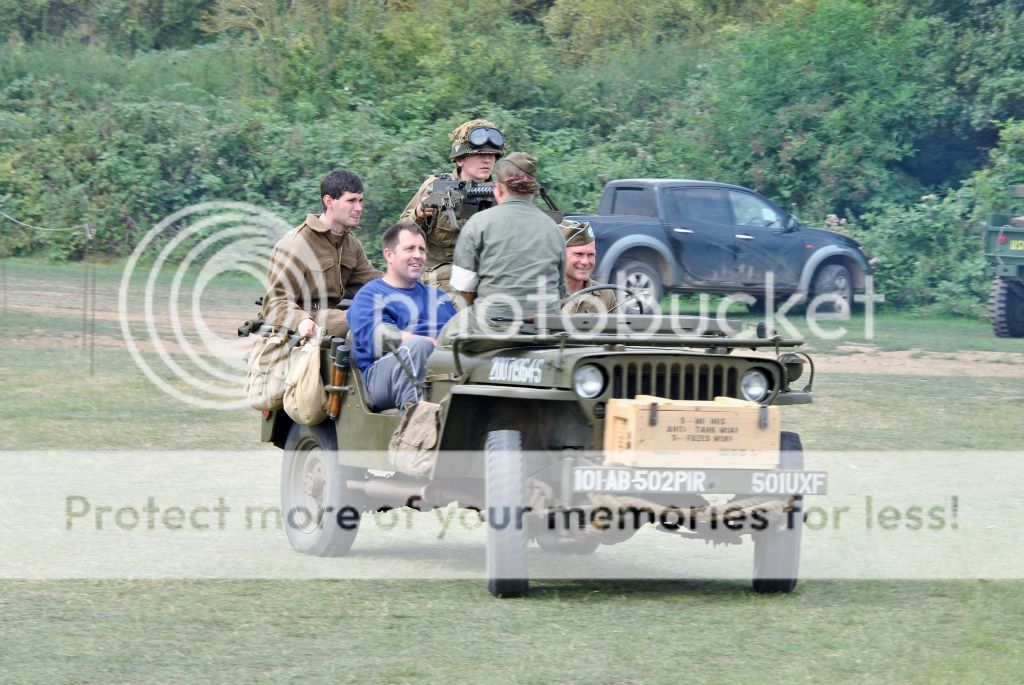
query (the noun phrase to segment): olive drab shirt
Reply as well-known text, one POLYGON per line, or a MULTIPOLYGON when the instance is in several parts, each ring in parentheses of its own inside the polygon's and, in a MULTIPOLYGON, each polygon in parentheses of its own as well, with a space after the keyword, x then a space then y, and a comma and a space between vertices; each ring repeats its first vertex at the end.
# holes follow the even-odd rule
MULTIPOLYGON (((456 241, 461 227, 457 224, 452 226, 450 217, 444 212, 440 212, 436 215, 436 222, 433 228, 428 231, 425 226, 426 218, 416 219, 415 210, 429 193, 432 186, 441 175, 432 175, 427 178, 403 211, 400 219, 404 221, 413 221, 423 227, 426 233, 426 246, 427 254, 426 269, 422 280, 429 283, 428 274, 440 266, 452 263, 456 241)), ((436 283, 432 284, 441 287, 436 283)))
POLYGON ((527 198, 512 197, 501 204, 477 213, 469 218, 459 235, 454 255, 452 287, 477 294, 474 304, 465 311, 456 326, 468 326, 465 332, 512 330, 513 324, 491 323, 491 317, 515 315, 532 316, 542 310, 557 317, 560 299, 565 296, 564 276, 566 260, 564 240, 556 223, 527 198))
POLYGON ((335 308, 347 290, 355 290, 360 286, 382 275, 369 261, 361 243, 349 230, 339 237, 315 215, 309 214, 304 223, 288 232, 274 247, 268 269, 267 290, 263 302, 263 315, 268 324, 284 326, 293 331, 304 318, 312 318, 332 336, 344 336, 349 332, 344 312, 335 308))
MULTIPOLYGON (((608 289, 603 289, 575 298, 564 305, 562 311, 567 314, 610 312, 614 310, 618 304, 614 290, 608 289)), ((581 290, 602 284, 591 279, 583 284, 581 290)))

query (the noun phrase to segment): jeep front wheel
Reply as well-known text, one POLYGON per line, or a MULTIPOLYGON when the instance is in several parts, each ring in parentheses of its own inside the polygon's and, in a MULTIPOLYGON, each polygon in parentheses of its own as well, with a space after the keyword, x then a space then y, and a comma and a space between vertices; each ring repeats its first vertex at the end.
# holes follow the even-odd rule
POLYGON ((486 539, 486 572, 489 591, 496 597, 511 598, 524 596, 528 588, 527 548, 529 539, 526 503, 526 471, 520 432, 512 430, 498 430, 488 433, 485 445, 485 482, 487 534, 486 539))
POLYGON ((281 498, 285 529, 289 542, 296 551, 320 557, 332 557, 343 556, 349 552, 358 531, 363 504, 361 495, 347 486, 346 481, 361 477, 358 470, 340 465, 334 423, 327 422, 316 426, 293 424, 286 441, 282 463, 281 498))
MULTIPOLYGON (((802 496, 795 495, 792 509, 784 514, 784 520, 771 522, 762 530, 753 532, 754 553, 753 590, 758 593, 791 593, 795 588, 797 583, 801 548, 801 540, 804 517, 802 496)), ((803 468, 803 458, 802 445, 798 434, 783 431, 781 442, 781 456, 779 469, 798 470, 803 468)))

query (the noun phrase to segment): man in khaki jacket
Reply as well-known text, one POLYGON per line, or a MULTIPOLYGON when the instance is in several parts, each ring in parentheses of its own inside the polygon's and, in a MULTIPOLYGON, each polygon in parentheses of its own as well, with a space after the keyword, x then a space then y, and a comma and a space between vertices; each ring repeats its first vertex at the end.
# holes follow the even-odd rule
POLYGON ((321 180, 320 195, 324 212, 319 216, 309 214, 303 224, 288 232, 274 247, 268 271, 267 291, 263 300, 263 314, 267 323, 286 327, 304 338, 309 336, 320 326, 333 336, 345 336, 349 329, 344 312, 336 308, 346 291, 353 291, 382 275, 369 261, 362 244, 351 232, 358 227, 363 206, 363 186, 359 177, 348 171, 339 169, 330 172, 321 180))

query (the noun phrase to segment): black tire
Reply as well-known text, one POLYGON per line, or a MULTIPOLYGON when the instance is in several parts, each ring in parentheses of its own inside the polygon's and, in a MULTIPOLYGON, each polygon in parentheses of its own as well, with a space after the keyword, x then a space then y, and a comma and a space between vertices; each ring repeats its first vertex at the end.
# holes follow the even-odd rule
POLYGON ((526 518, 526 471, 520 432, 512 430, 499 430, 488 433, 485 446, 485 477, 487 533, 486 542, 486 568, 488 589, 495 597, 512 598, 525 596, 528 589, 527 549, 529 538, 529 529, 526 518))
POLYGON ((1013 338, 1024 337, 1024 284, 1017 280, 998 277, 994 279, 989 298, 989 307, 990 319, 994 334, 998 337, 1013 338))
MULTIPOLYGON (((643 298, 644 310, 648 312, 659 312, 659 303, 663 295, 663 286, 659 272, 651 266, 638 260, 625 260, 615 265, 612 274, 614 283, 630 289, 643 298)), ((627 307, 627 312, 631 311, 627 307)))
POLYGON ((589 555, 594 553, 600 545, 600 539, 597 534, 574 531, 572 535, 559 534, 559 530, 549 530, 545 529, 537 533, 536 538, 539 547, 546 552, 570 555, 589 555))
MULTIPOLYGON (((770 526, 753 533, 754 552, 753 590, 758 593, 791 593, 797 585, 804 518, 802 495, 795 498, 795 506, 787 515, 782 527, 770 526)), ((803 469, 802 445, 798 433, 783 432, 781 443, 782 457, 780 463, 781 469, 803 469)))
POLYGON ((811 299, 827 295, 829 299, 818 305, 817 310, 824 312, 851 312, 853 303, 853 282, 850 270, 842 264, 829 264, 821 267, 816 273, 813 281, 811 299))
POLYGON ((315 556, 326 557, 344 556, 349 552, 357 534, 363 505, 363 496, 347 487, 346 481, 360 478, 363 474, 357 469, 338 464, 335 427, 333 422, 326 422, 316 426, 293 424, 286 441, 282 465, 281 491, 282 513, 289 543, 297 551, 315 556))
POLYGON ((764 296, 751 296, 754 297, 754 301, 747 304, 748 313, 758 315, 762 315, 767 313, 766 311, 767 301, 764 296))

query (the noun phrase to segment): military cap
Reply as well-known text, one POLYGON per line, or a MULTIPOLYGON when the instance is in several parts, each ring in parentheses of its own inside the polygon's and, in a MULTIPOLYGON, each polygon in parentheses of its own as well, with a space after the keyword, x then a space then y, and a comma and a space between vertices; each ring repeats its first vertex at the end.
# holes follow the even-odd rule
POLYGON ((532 177, 536 177, 537 167, 537 157, 524 152, 513 152, 505 159, 512 163, 526 174, 532 177))
POLYGON ((558 225, 565 240, 566 247, 572 247, 585 245, 594 242, 595 238, 593 230, 588 222, 579 222, 567 219, 565 219, 558 225))

